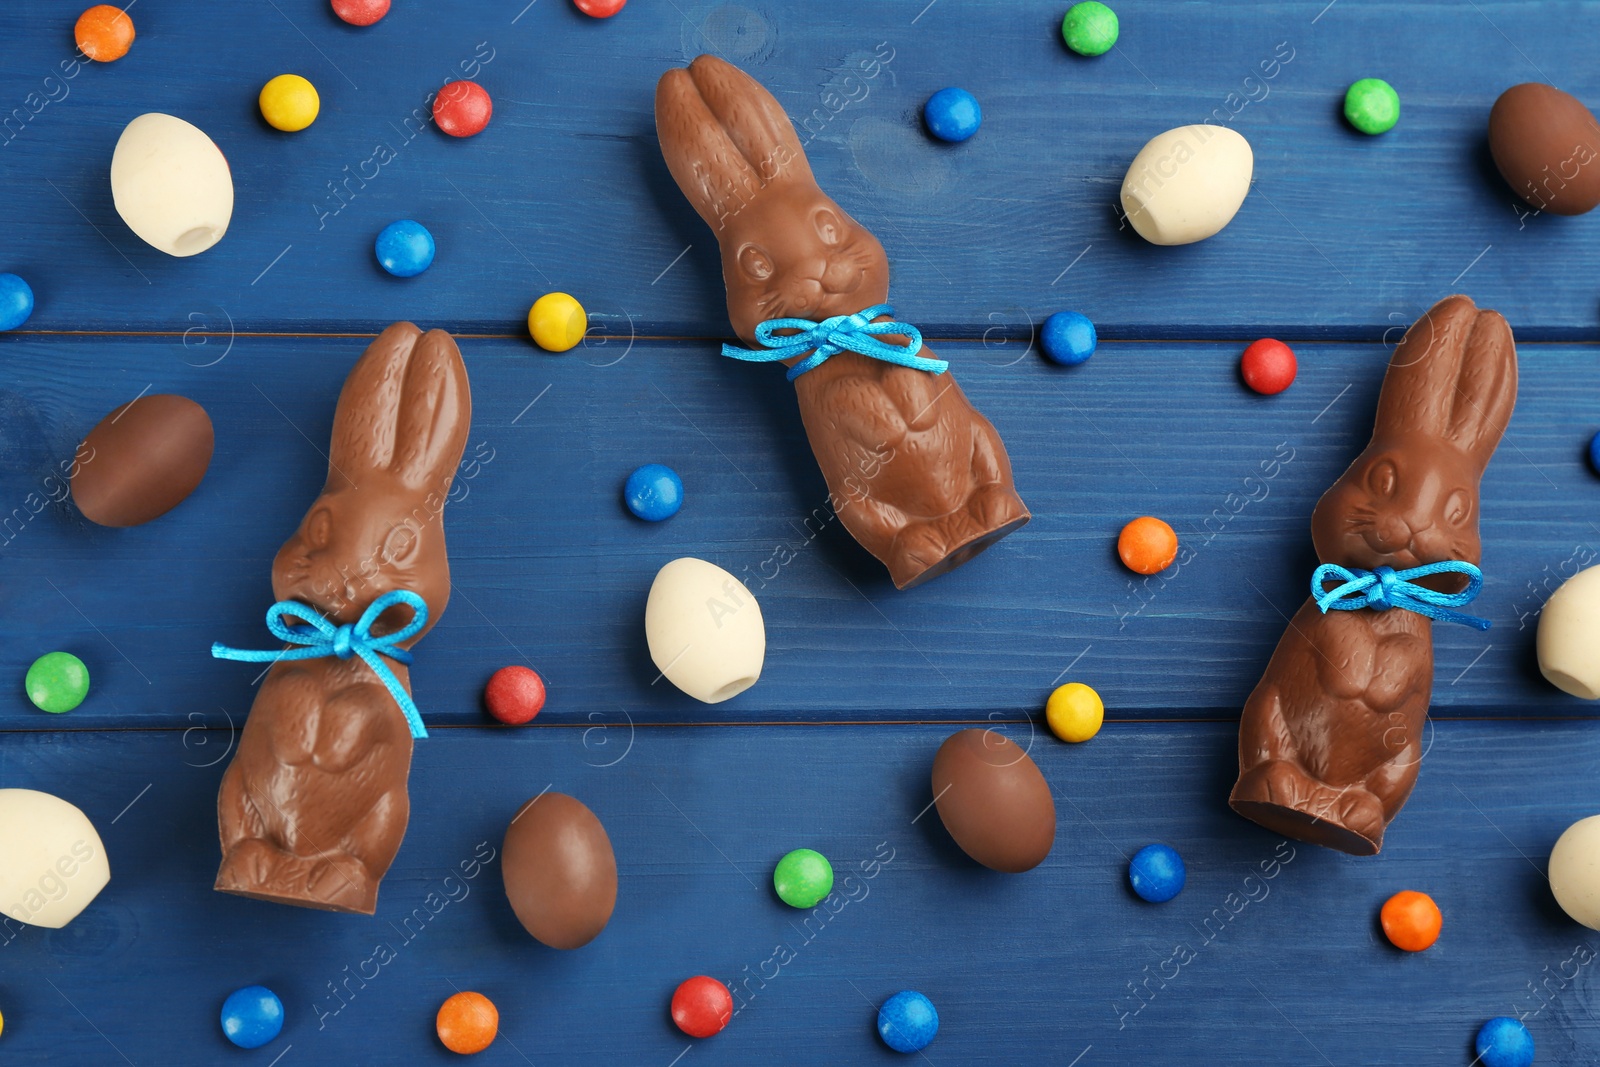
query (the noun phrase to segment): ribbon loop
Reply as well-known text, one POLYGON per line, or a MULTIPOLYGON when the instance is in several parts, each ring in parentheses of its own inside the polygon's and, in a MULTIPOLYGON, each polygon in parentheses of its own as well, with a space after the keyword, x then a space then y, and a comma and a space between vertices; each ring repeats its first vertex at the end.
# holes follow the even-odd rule
POLYGON ((211 650, 213 657, 248 662, 275 662, 281 660, 300 660, 332 656, 345 660, 358 655, 376 674, 402 711, 414 738, 427 738, 427 732, 413 699, 379 656, 407 664, 414 662, 410 651, 397 646, 421 632, 429 616, 424 598, 408 590, 393 590, 375 599, 354 624, 335 625, 299 601, 280 601, 269 608, 265 617, 269 631, 283 642, 301 647, 276 650, 241 650, 214 643, 211 650), (374 637, 370 630, 384 612, 398 604, 412 608, 412 619, 396 632, 374 637))
POLYGON ((1393 607, 1411 611, 1434 620, 1467 625, 1481 631, 1491 628, 1490 620, 1451 610, 1469 604, 1482 588, 1482 572, 1476 565, 1462 561, 1445 561, 1399 571, 1382 565, 1370 571, 1327 564, 1319 565, 1312 577, 1312 593, 1320 610, 1356 610, 1367 607, 1382 611, 1393 607), (1415 579, 1443 573, 1456 573, 1468 576, 1467 588, 1457 593, 1441 593, 1415 583, 1415 579), (1329 581, 1341 583, 1331 590, 1324 588, 1329 581))
POLYGON ((850 351, 871 358, 940 375, 948 369, 948 361, 918 355, 923 345, 921 333, 914 326, 896 321, 872 322, 879 315, 893 315, 892 305, 879 304, 850 315, 833 316, 819 323, 801 318, 781 318, 764 321, 756 327, 756 339, 766 352, 724 344, 721 351, 724 356, 750 362, 775 362, 812 354, 788 370, 787 379, 792 381, 842 351, 850 351), (907 339, 904 344, 894 344, 877 339, 883 335, 900 335, 907 339), (798 331, 779 335, 780 329, 798 331))

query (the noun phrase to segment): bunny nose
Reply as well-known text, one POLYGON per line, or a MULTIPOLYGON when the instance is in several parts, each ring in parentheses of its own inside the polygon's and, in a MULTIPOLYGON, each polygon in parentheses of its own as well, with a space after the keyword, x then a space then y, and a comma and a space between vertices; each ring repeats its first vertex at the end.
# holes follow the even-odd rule
POLYGON ((797 276, 788 282, 783 289, 784 298, 781 305, 786 314, 809 318, 818 317, 825 304, 826 292, 818 279, 810 276, 797 276))
POLYGON ((1378 519, 1372 526, 1369 542, 1374 549, 1381 553, 1389 554, 1398 553, 1412 545, 1415 535, 1411 527, 1401 518, 1394 516, 1386 516, 1378 519))
POLYGON ((315 569, 312 576, 314 592, 319 596, 337 600, 347 604, 355 601, 356 593, 353 582, 347 575, 340 573, 338 569, 328 565, 324 565, 315 569))

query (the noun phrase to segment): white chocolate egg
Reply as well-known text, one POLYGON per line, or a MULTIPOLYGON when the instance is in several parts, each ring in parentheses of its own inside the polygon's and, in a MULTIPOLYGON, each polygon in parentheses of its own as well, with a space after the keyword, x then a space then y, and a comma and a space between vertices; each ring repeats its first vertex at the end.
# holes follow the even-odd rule
POLYGON ((1549 884, 1559 905, 1575 921, 1589 928, 1600 930, 1600 815, 1582 819, 1570 826, 1560 837, 1551 852, 1548 867, 1549 884))
POLYGON ((134 233, 154 247, 176 257, 190 257, 208 249, 221 240, 230 222, 235 200, 229 164, 216 144, 201 130, 180 118, 160 113, 147 113, 132 120, 121 134, 113 154, 110 175, 115 208, 134 233))
POLYGON ((762 612, 752 593, 731 573, 707 561, 685 556, 668 563, 659 571, 650 589, 645 614, 646 637, 652 660, 664 676, 685 693, 705 703, 720 703, 747 689, 758 680, 764 661, 765 633, 762 612))
POLYGON ((1128 220, 1142 237, 1157 245, 1180 245, 1196 242, 1214 235, 1230 222, 1247 196, 1253 172, 1253 151, 1244 137, 1231 128, 1201 124, 1175 128, 1159 135, 1146 144, 1131 163, 1121 188, 1121 203, 1128 220))
POLYGON ((1537 631, 1537 656, 1541 671, 1547 680, 1563 691, 1587 700, 1600 699, 1600 565, 1579 572, 1557 589, 1542 609, 1537 631))
POLYGON ((72 804, 50 794, 28 789, 0 789, 0 913, 18 922, 38 927, 61 928, 75 918, 106 886, 110 877, 109 862, 99 835, 85 814, 72 804))

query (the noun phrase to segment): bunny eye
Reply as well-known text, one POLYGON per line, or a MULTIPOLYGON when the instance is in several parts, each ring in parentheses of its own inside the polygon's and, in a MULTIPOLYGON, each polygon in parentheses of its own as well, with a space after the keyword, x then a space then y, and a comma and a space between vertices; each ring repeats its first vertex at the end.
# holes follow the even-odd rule
POLYGON ((1471 518, 1471 502, 1469 494, 1463 489, 1458 488, 1451 493, 1447 499, 1445 511, 1445 519, 1451 525, 1458 526, 1463 524, 1471 518))
POLYGON ((830 210, 823 208, 815 212, 814 223, 817 232, 822 241, 830 247, 837 246, 843 242, 845 234, 844 227, 840 218, 830 210))
POLYGON ((381 554, 382 561, 386 564, 408 564, 417 553, 420 543, 420 532, 409 522, 403 522, 392 527, 385 539, 381 554))
POLYGON ((1367 480, 1369 489, 1377 496, 1387 498, 1393 495, 1397 484, 1398 472, 1392 461, 1384 460, 1377 464, 1369 471, 1367 480))
POLYGON ((752 244, 746 244, 737 255, 740 267, 745 274, 756 281, 763 281, 771 277, 774 272, 772 261, 765 251, 752 244))
POLYGON ((324 549, 330 543, 332 530, 332 517, 327 508, 317 507, 307 518, 304 524, 305 538, 313 549, 324 549))

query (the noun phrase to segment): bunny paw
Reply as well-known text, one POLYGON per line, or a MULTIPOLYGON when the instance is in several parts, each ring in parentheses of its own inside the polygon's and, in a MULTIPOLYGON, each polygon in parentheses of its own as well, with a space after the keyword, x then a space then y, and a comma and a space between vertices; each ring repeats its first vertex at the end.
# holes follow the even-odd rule
POLYGON ((1381 802, 1363 786, 1353 785, 1335 788, 1313 779, 1297 766, 1286 760, 1268 760, 1240 776, 1229 799, 1232 810, 1275 832, 1355 855, 1371 855, 1379 852, 1386 823, 1381 802))
POLYGON ((975 492, 966 509, 967 513, 979 523, 986 534, 1003 531, 1001 537, 1026 521, 1030 516, 1025 506, 1014 491, 998 482, 981 487, 975 492))
POLYGON ((896 537, 890 552, 888 563, 892 579, 901 590, 932 576, 930 569, 937 573, 937 565, 947 557, 946 538, 935 522, 914 522, 902 529, 896 537))

